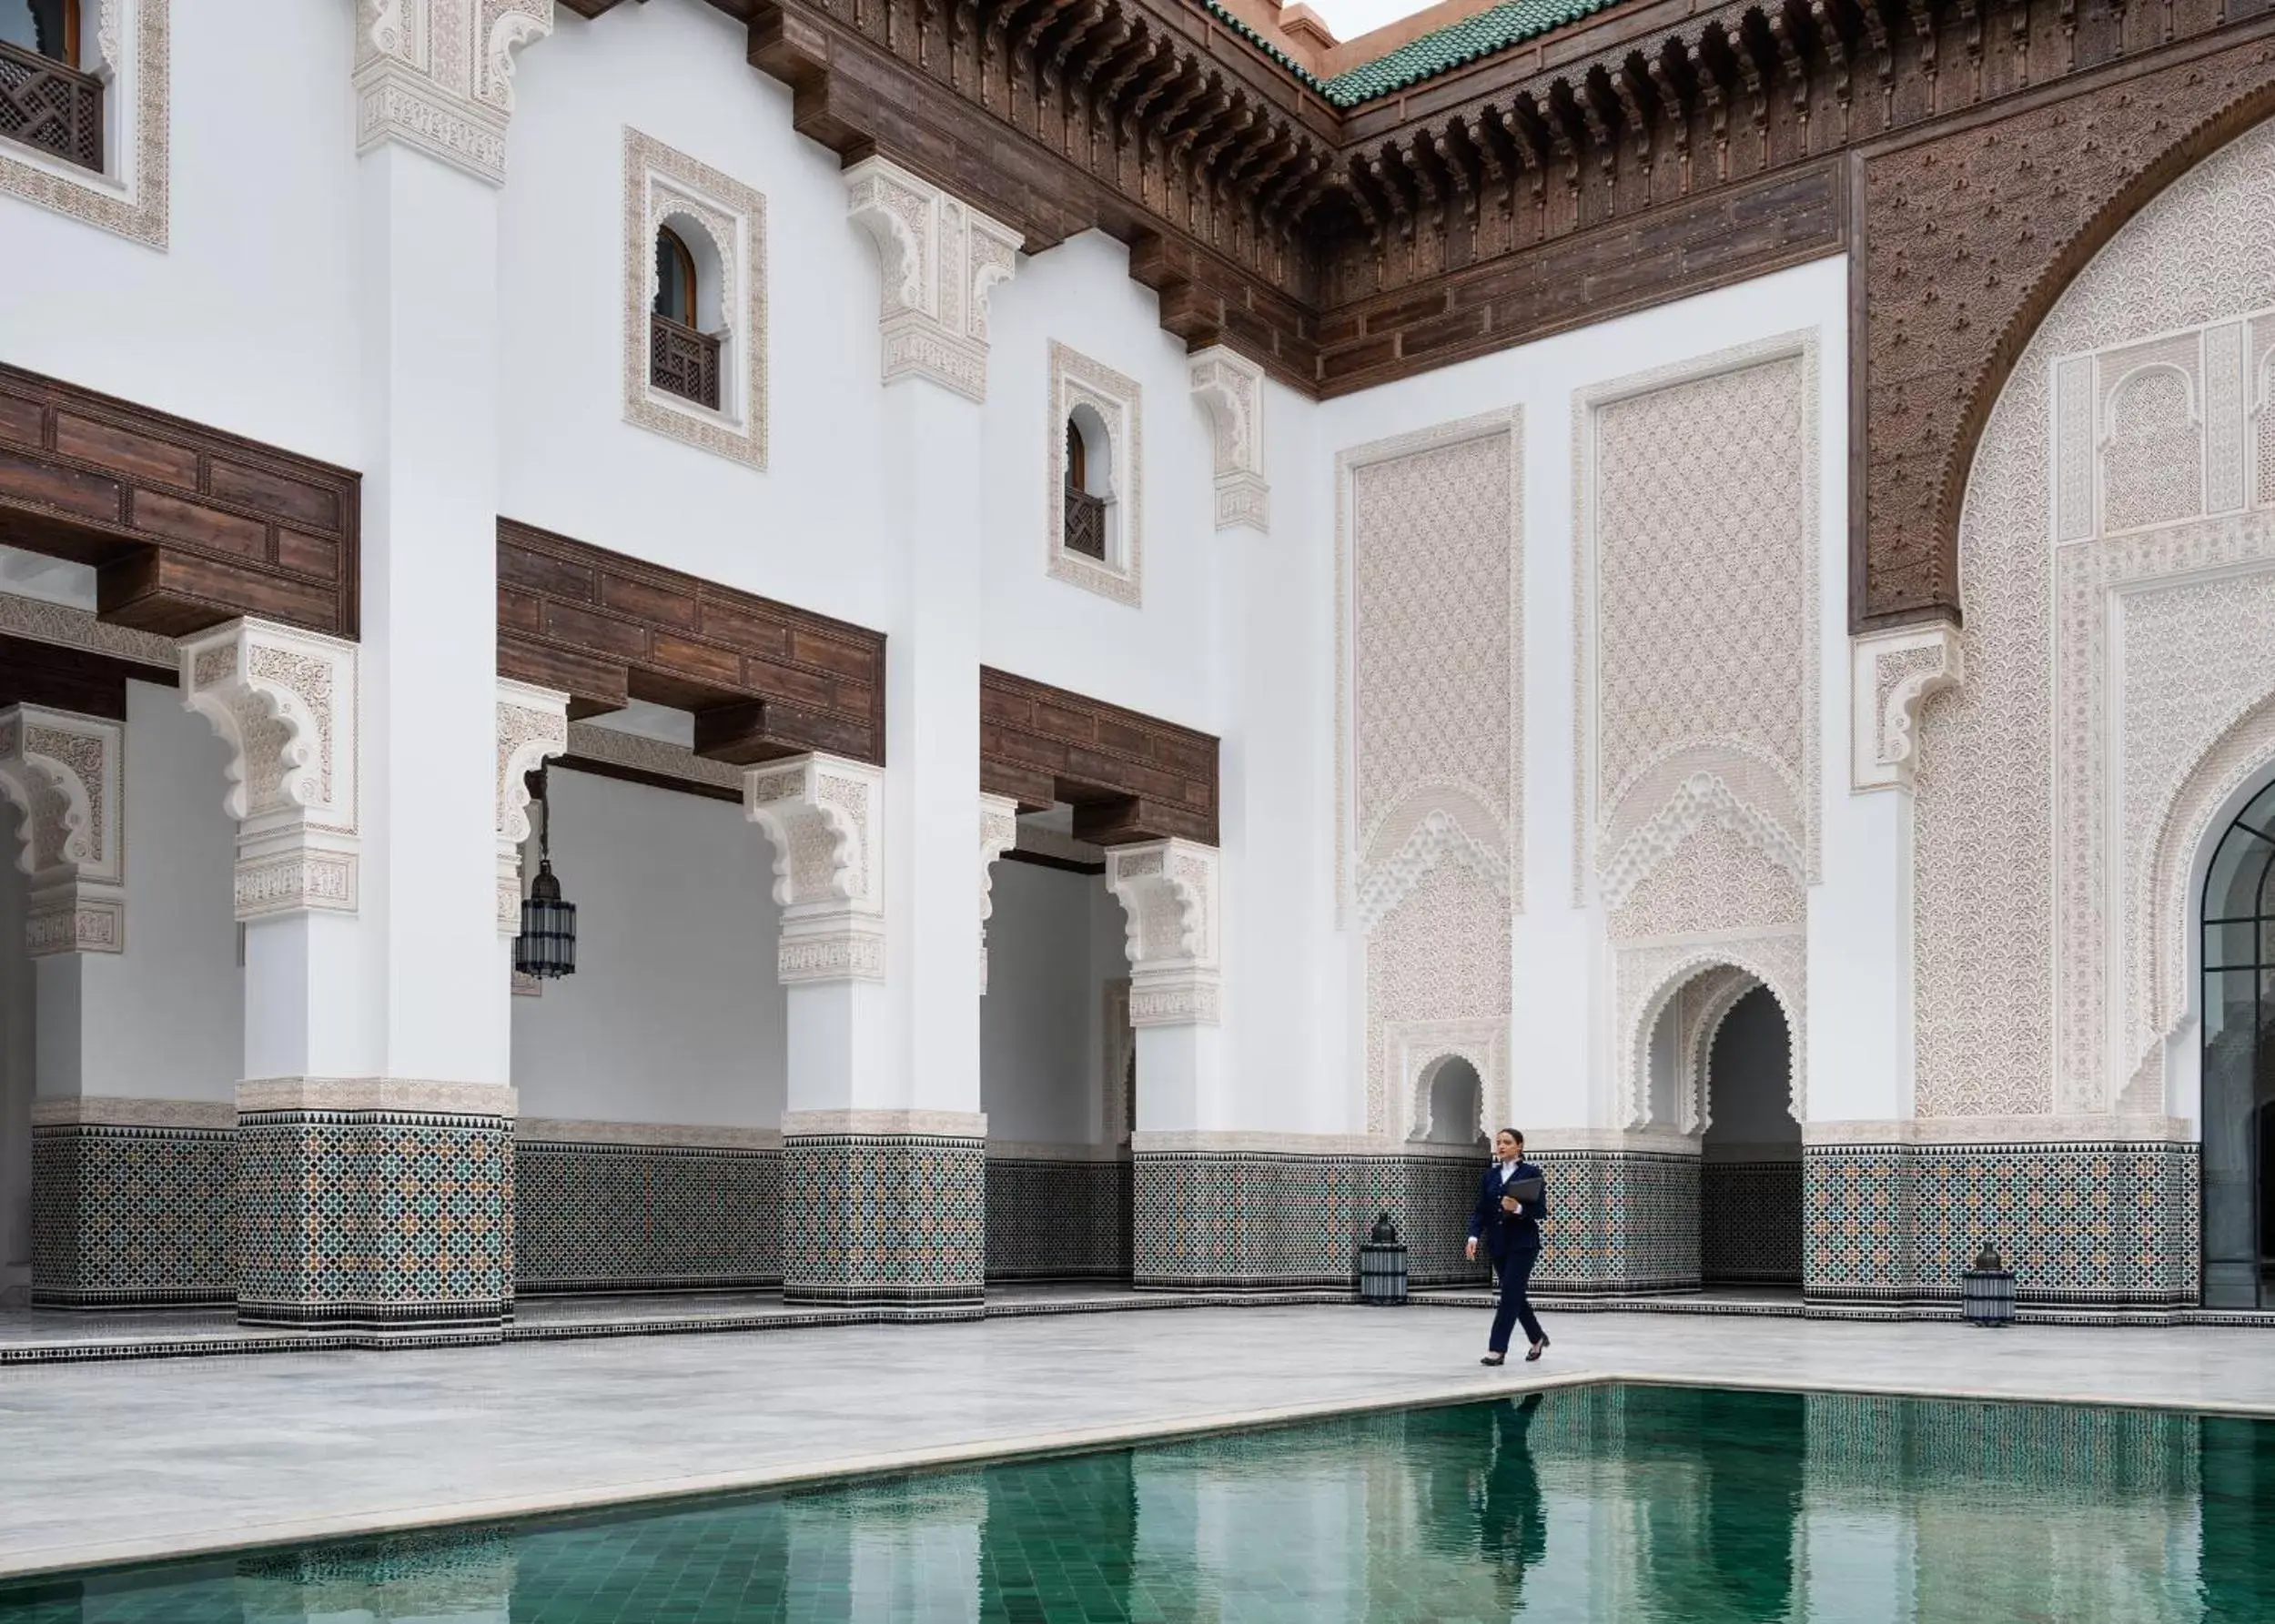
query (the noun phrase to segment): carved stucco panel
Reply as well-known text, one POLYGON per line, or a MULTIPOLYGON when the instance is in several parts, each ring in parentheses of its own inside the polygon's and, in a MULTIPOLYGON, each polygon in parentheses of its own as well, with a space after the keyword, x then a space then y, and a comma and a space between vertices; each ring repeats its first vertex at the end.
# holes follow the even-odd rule
MULTIPOLYGON (((1915 930, 1916 1096, 1922 1116, 2029 1115, 2110 1109, 2118 1063, 2109 946, 2137 821, 2115 791, 2113 672, 2102 644, 2112 585, 2195 568, 2248 534, 2242 519, 2196 519, 2203 502, 2120 452, 2112 469, 2108 424, 2090 421, 2144 365, 2186 378, 2196 337, 2179 329, 2222 325, 2275 300, 2275 127, 2262 126, 2199 165, 2141 210, 2080 273, 2033 338, 1991 413, 1974 466, 1960 527, 1966 686, 1930 700, 1922 725, 1916 813, 1915 930), (2087 518, 2077 505, 2075 435, 2094 435, 2096 500, 2087 518), (2062 534, 2080 536, 2054 559, 2055 478, 2062 474, 2062 534), (2119 536, 2110 527, 2176 512, 2178 522, 2119 536), (2103 385, 2078 387, 2104 358, 2120 365, 2103 385)), ((2121 681, 2159 703, 2158 648, 2128 637, 2121 681)), ((2163 384, 2163 433, 2180 445, 2178 382, 2163 384)), ((2127 786, 2152 802, 2178 787, 2169 782, 2127 786)), ((2150 721, 2128 701, 2127 735, 2150 721)))

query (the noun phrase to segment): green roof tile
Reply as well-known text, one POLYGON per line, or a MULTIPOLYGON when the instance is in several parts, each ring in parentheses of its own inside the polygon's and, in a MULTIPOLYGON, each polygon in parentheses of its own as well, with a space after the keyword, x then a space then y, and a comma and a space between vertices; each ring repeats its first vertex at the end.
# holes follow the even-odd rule
POLYGON ((1212 0, 1203 0, 1210 14, 1252 43, 1339 108, 1348 108, 1410 86, 1603 10, 1616 0, 1508 0, 1411 41, 1386 55, 1324 81, 1309 73, 1212 0))

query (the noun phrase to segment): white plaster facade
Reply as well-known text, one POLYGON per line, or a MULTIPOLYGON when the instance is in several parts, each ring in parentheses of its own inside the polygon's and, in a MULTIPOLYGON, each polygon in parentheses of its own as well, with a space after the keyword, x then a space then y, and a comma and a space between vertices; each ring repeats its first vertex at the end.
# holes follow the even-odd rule
MULTIPOLYGON (((790 91, 746 65, 741 25, 699 0, 652 0, 586 22, 540 0, 480 11, 501 31, 429 97, 468 121, 463 152, 407 110, 355 117, 435 65, 358 35, 374 6, 133 0, 170 29, 170 70, 141 191, 162 193, 161 230, 117 230, 0 185, 13 286, 0 307, 0 359, 365 472, 365 627, 329 744, 353 783, 353 819, 302 817, 357 883, 238 899, 248 946, 233 953, 224 747, 138 685, 123 731, 126 950, 0 972, 0 1008, 37 1010, 38 1058, 7 1023, 0 1236, 21 1280, 27 1087, 225 1104, 240 1080, 359 1076, 516 1088, 532 1117, 773 1131, 790 1111, 984 1114, 1007 1141, 1111 1145, 1127 869, 1076 881, 1003 862, 978 886, 977 668, 993 666, 1218 736, 1221 842, 1205 854, 1207 913, 1124 993, 1137 1030, 1142 1132, 1398 1146, 1428 1120, 1415 1086, 1448 1054, 1478 1066, 1488 1113, 1573 1142, 1653 1128, 1694 1142, 1709 1115, 1693 1094, 1655 1115, 1638 1051, 1684 987, 1724 1014, 1740 976, 1768 983, 1790 1020, 1796 1115, 1821 1125, 1949 1117, 2189 1117, 2187 900, 2201 837, 2266 760, 2256 664, 2214 695, 2174 677, 2184 622, 2263 639, 2275 369, 2271 132, 2247 136, 2129 227, 2057 311, 1992 421, 1967 520, 1968 629, 1853 646, 1848 632, 1848 269, 1834 257, 1324 403, 1301 398, 1233 354, 1188 356, 1103 235, 1020 257, 1000 224, 885 166, 848 171, 792 130, 790 91), (554 863, 583 913, 579 975, 511 1005, 497 943, 493 519, 500 514, 887 634, 887 768, 859 780, 859 856, 785 893, 771 877, 814 830, 705 800, 560 770, 554 863), (733 238, 737 396, 723 423, 660 426, 625 375, 629 220, 656 218, 676 174, 733 238), (1598 476, 1621 412, 1776 426, 1774 454, 1717 509, 1676 502, 1703 541, 1605 571, 1598 476), (1127 590, 1067 578, 1050 547, 1070 356, 1112 385, 1127 590), (1451 506, 1393 539, 1429 590, 1405 606, 1367 592, 1369 473, 1426 453, 1417 481, 1451 506), (1623 708, 1604 705, 1602 637, 1642 578, 1680 600, 1743 567, 1751 620, 1632 620, 1623 708), (2119 651, 2047 648, 2050 593, 2121 603, 2119 651), (2123 758, 2118 782, 2069 780, 2084 733, 2048 737, 2049 711, 2123 758), (2099 673, 2123 677, 2118 713, 2068 703, 2099 673), (792 952, 790 915, 829 919, 830 951, 792 952), (1644 893, 1688 862, 1706 876, 1672 903, 1644 893), (2088 470, 2044 513, 2043 469, 2088 470), (2046 533, 2080 560, 2049 580, 2046 533), (2165 489, 2177 444, 2196 485, 2165 489), (987 1014, 973 971, 985 919, 987 1014)), ((27 883, 0 884, 0 943, 21 942, 27 883)), ((817 830, 830 803, 813 770, 796 793, 817 830)), ((1684 477, 1659 463, 1629 471, 1663 499, 1684 477)))

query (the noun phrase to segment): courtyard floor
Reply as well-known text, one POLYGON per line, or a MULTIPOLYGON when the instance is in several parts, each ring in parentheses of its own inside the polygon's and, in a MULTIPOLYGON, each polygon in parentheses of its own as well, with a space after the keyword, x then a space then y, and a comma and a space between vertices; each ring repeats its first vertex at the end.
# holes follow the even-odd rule
POLYGON ((791 1336, 632 1337, 420 1350, 299 1353, 0 1367, 0 1576, 869 1472, 1614 1377, 1714 1385, 2088 1401, 2275 1414, 2275 1333, 2246 1328, 2017 1326, 1992 1333, 1956 1325, 1599 1313, 1549 1320, 1555 1344, 1541 1364, 1481 1368, 1483 1311, 1320 1306, 1006 1317, 947 1324, 819 1327, 791 1336))

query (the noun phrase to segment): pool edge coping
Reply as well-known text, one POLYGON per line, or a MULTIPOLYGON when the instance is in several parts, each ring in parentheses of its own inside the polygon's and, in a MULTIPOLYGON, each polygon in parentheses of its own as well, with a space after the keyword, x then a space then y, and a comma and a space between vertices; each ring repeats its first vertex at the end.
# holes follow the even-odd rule
POLYGON ((1172 1442, 1392 1410, 1432 1408, 1581 1387, 1633 1386, 2114 1408, 2275 1421, 2275 1403, 2206 1402, 2094 1394, 2001 1392, 1820 1378, 1800 1381, 1732 1375, 1701 1377, 1665 1372, 1586 1371, 1488 1376, 1413 1392, 1349 1397, 1172 1420, 1135 1420, 1087 1428, 962 1441, 792 1464, 425 1506, 249 1524, 223 1532, 33 1548, 16 1556, 0 1553, 0 1585, 232 1556, 305 1545, 626 1508, 646 1510, 717 1496, 782 1491, 986 1465, 1065 1457, 1135 1445, 1172 1442))

